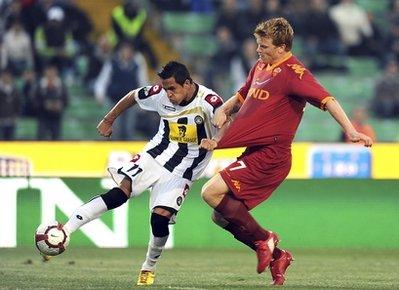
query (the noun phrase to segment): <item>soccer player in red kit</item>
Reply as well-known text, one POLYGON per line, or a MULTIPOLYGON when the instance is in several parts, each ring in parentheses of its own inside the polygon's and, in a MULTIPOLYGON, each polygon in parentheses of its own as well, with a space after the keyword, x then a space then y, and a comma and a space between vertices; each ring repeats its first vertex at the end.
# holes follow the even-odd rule
POLYGON ((240 90, 216 111, 213 121, 214 125, 221 128, 220 133, 211 139, 202 139, 201 146, 210 151, 216 148, 247 147, 244 153, 233 163, 214 176, 203 186, 202 197, 214 210, 212 218, 214 222, 233 234, 235 238, 256 251, 258 261, 257 270, 261 274, 269 265, 274 285, 282 285, 285 280, 285 273, 293 258, 288 251, 277 248, 278 238, 276 234, 261 227, 251 215, 249 211, 268 198, 287 176, 291 167, 291 145, 300 122, 307 102, 323 110, 327 110, 339 124, 352 142, 363 142, 366 147, 372 146, 372 138, 356 131, 336 99, 326 90, 291 52, 294 31, 285 18, 275 18, 259 23, 254 32, 259 59, 250 71, 246 81, 240 90), (230 122, 230 116, 237 112, 234 120, 230 122))

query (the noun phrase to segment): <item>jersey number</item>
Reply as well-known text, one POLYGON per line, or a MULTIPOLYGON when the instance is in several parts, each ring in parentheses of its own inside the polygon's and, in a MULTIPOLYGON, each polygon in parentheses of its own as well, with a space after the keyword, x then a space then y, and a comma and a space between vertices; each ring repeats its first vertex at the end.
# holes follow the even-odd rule
POLYGON ((229 169, 231 171, 233 171, 241 169, 246 168, 246 166, 244 162, 240 160, 241 161, 237 161, 236 163, 240 164, 236 166, 229 169))
POLYGON ((138 174, 143 171, 137 164, 134 164, 131 168, 126 171, 129 172, 135 170, 137 171, 135 172, 130 176, 134 177, 138 174))

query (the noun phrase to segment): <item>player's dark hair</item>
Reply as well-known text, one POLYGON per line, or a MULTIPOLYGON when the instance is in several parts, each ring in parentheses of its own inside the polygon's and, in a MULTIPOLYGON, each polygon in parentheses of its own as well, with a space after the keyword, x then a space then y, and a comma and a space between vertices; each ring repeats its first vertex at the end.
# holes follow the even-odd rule
POLYGON ((186 66, 183 64, 176 61, 171 61, 166 64, 158 74, 158 76, 162 79, 167 79, 173 77, 178 84, 183 85, 186 80, 188 80, 192 83, 192 79, 188 70, 186 66))

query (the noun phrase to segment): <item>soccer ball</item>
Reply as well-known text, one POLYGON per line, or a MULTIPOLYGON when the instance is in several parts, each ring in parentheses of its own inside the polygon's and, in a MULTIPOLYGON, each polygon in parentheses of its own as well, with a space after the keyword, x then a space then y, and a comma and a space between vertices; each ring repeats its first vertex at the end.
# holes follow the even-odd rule
POLYGON ((64 252, 69 243, 70 238, 68 234, 63 227, 63 225, 55 221, 56 222, 47 223, 39 225, 35 233, 35 244, 37 248, 43 255, 54 256, 58 255, 64 252))

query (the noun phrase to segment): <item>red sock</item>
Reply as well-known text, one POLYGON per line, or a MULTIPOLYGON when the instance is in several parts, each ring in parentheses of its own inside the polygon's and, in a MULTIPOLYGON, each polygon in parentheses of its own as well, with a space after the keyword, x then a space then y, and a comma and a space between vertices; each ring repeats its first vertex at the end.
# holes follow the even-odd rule
MULTIPOLYGON (((226 194, 215 210, 219 212, 229 223, 232 223, 232 225, 239 233, 240 240, 247 244, 247 242, 254 242, 259 240, 263 240, 267 239, 268 234, 256 221, 251 215, 248 211, 244 204, 240 201, 227 194, 226 194)), ((236 235, 234 232, 233 234, 235 237, 236 235)))
MULTIPOLYGON (((251 239, 248 239, 248 237, 244 235, 243 236, 241 232, 234 224, 230 223, 226 226, 227 227, 222 228, 230 232, 234 237, 236 239, 247 246, 253 250, 256 250, 256 246, 255 245, 251 239)), ((276 247, 275 248, 273 252, 273 259, 275 260, 279 258, 280 258, 282 252, 280 251, 282 250, 276 247)))
POLYGON ((229 223, 224 229, 230 232, 234 237, 236 239, 247 246, 253 250, 257 250, 256 249, 254 242, 246 235, 243 235, 241 230, 236 226, 232 223, 229 223))

